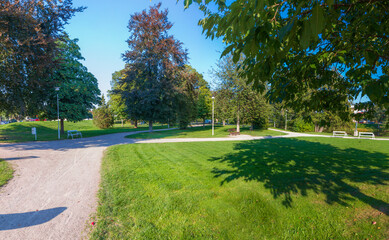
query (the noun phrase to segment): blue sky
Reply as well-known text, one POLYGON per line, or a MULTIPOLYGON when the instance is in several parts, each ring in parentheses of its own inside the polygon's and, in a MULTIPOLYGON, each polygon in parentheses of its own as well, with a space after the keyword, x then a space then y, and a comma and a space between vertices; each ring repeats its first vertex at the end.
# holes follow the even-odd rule
MULTIPOLYGON (((110 88, 110 83, 113 72, 123 69, 125 63, 121 58, 121 54, 125 52, 128 48, 126 41, 130 35, 127 26, 131 14, 139 12, 161 1, 149 0, 73 0, 74 7, 84 6, 88 8, 81 13, 77 13, 70 21, 65 30, 69 34, 71 38, 78 38, 82 54, 85 59, 83 63, 88 69, 98 80, 100 90, 105 94, 110 88)), ((162 9, 168 8, 169 12, 168 18, 173 24, 170 34, 183 43, 189 54, 189 64, 193 66, 198 72, 202 73, 209 83, 212 79, 208 71, 215 65, 220 56, 225 46, 221 39, 206 39, 202 33, 202 29, 197 23, 203 16, 203 14, 194 3, 189 9, 184 9, 183 1, 176 3, 176 0, 162 0, 162 9)))

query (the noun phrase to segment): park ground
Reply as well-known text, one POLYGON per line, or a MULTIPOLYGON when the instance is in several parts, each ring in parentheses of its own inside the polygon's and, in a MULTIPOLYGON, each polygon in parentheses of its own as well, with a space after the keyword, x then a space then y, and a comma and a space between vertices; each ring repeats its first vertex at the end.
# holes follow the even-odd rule
POLYGON ((179 143, 135 144, 111 147, 107 151, 102 164, 102 181, 99 196, 99 205, 91 239, 259 239, 387 239, 389 235, 389 198, 388 177, 389 143, 384 141, 331 138, 276 138, 256 141, 179 143))
POLYGON ((250 133, 259 137, 226 138, 229 131, 221 127, 215 129, 215 138, 197 138, 209 136, 210 127, 193 129, 164 131, 159 133, 146 133, 126 132, 73 140, 3 144, 0 158, 7 160, 0 163, 12 163, 15 169, 14 179, 0 189, 0 235, 16 240, 26 236, 70 238, 78 238, 90 232, 90 239, 164 239, 168 238, 181 239, 332 239, 387 239, 389 235, 388 203, 389 199, 388 179, 389 142, 364 139, 347 139, 327 137, 303 137, 297 134, 281 135, 275 131, 250 133), (114 144, 105 153, 100 171, 101 160, 104 149, 114 144), (143 144, 116 145, 136 142, 143 144), (100 190, 95 200, 100 182, 100 190), (92 219, 87 218, 94 212, 92 219))

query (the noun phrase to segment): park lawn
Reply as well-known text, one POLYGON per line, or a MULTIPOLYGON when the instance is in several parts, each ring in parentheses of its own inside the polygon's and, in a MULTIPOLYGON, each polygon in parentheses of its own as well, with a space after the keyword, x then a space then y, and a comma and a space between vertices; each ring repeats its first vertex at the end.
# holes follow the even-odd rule
MULTIPOLYGON (((229 137, 229 132, 227 130, 237 128, 233 124, 228 126, 215 126, 214 136, 212 136, 212 127, 210 126, 189 128, 184 130, 175 130, 160 132, 140 133, 127 136, 127 138, 144 139, 167 138, 196 138, 229 137)), ((268 130, 258 130, 250 131, 248 127, 243 127, 240 132, 242 134, 254 136, 270 136, 285 135, 284 133, 268 130)))
MULTIPOLYGON (((31 134, 31 128, 36 126, 37 132, 37 140, 40 141, 58 140, 58 122, 54 121, 38 121, 34 122, 22 122, 12 123, 4 125, 0 125, 0 142, 19 142, 34 141, 34 135, 31 134)), ((76 123, 70 122, 65 121, 64 125, 65 127, 65 134, 61 134, 61 139, 66 139, 67 135, 66 130, 76 130, 81 131, 83 137, 90 137, 113 133, 139 131, 148 130, 148 125, 141 125, 137 128, 132 127, 134 125, 126 124, 121 128, 121 124, 115 124, 114 127, 107 129, 100 129, 94 125, 92 120, 84 120, 76 123)), ((157 129, 165 128, 161 125, 157 125, 152 128, 157 129)))
POLYGON ((93 220, 96 224, 92 226, 91 239, 387 239, 389 232, 388 204, 389 200, 388 178, 389 142, 380 141, 328 138, 280 138, 252 141, 230 142, 211 142, 146 144, 138 144, 114 146, 108 149, 102 163, 102 179, 97 213, 93 220))
POLYGON ((0 159, 0 187, 6 184, 13 176, 13 170, 8 162, 7 162, 2 159, 0 159))

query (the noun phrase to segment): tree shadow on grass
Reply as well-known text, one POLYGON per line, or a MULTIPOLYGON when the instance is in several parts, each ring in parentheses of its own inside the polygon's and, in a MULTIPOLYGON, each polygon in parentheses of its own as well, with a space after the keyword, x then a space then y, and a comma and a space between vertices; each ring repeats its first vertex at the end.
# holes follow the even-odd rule
POLYGON ((387 171, 389 156, 383 153, 373 153, 353 148, 340 149, 331 145, 295 139, 280 138, 257 141, 250 141, 237 143, 232 153, 210 160, 228 163, 229 169, 213 168, 214 177, 223 177, 222 184, 241 178, 247 181, 254 181, 263 182, 265 187, 270 190, 274 198, 284 197, 283 204, 288 207, 292 207, 292 194, 308 195, 308 190, 325 194, 327 204, 338 203, 346 206, 348 201, 356 198, 378 210, 388 215, 388 203, 374 198, 361 192, 359 188, 350 184, 357 183, 363 183, 373 185, 386 185, 385 181, 389 180, 387 171))

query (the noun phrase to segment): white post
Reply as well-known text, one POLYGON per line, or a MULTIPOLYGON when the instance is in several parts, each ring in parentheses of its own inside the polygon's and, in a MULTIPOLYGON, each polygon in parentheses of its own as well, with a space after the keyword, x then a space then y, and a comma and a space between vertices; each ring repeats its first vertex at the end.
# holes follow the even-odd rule
POLYGON ((60 88, 59 87, 55 87, 55 91, 57 91, 57 110, 58 126, 58 139, 60 139, 60 126, 59 111, 59 101, 58 92, 60 88))
POLYGON ((358 136, 358 132, 357 128, 358 122, 356 119, 355 126, 354 136, 358 136))
POLYGON ((214 101, 215 97, 212 97, 212 136, 214 136, 214 101))
POLYGON ((285 115, 285 132, 287 129, 287 111, 289 110, 286 110, 285 115))

